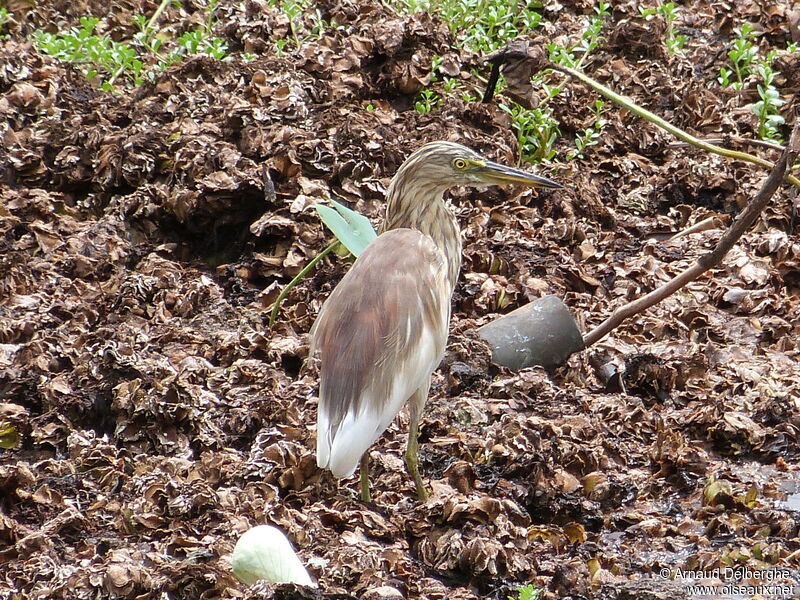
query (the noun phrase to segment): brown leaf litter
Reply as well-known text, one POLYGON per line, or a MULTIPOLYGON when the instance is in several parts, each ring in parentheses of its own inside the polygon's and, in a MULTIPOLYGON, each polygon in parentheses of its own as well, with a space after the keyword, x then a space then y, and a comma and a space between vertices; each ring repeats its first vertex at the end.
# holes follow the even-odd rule
MULTIPOLYGON (((36 27, 67 28, 96 8, 106 15, 103 32, 131 37, 130 15, 154 9, 149 3, 56 2, 25 9, 0 54, 0 443, 0 538, 0 590, 22 598, 309 598, 299 589, 242 586, 230 572, 229 555, 239 534, 266 522, 283 529, 320 585, 322 598, 507 598, 522 583, 545 588, 545 598, 685 598, 681 583, 659 577, 663 569, 787 569, 798 583, 800 517, 785 501, 798 482, 800 416, 797 350, 800 256, 789 194, 784 191, 721 266, 551 373, 536 368, 513 374, 492 365, 473 328, 546 293, 563 297, 588 330, 620 305, 657 287, 717 243, 726 219, 750 199, 764 175, 755 168, 671 145, 667 135, 611 107, 601 142, 580 159, 540 169, 569 185, 565 192, 453 191, 449 198, 465 234, 464 269, 457 289, 448 355, 436 375, 421 432, 421 465, 433 493, 429 503, 418 505, 402 463, 407 418, 393 425, 372 450, 374 504, 357 502, 353 482, 336 483, 316 469, 313 453, 316 378, 305 366, 308 327, 348 263, 333 257, 290 293, 278 324, 270 331, 265 310, 285 283, 330 241, 311 208, 331 195, 379 222, 387 182, 407 155, 426 140, 454 139, 508 163, 520 152, 500 95, 487 105, 451 99, 426 116, 413 111, 414 93, 432 84, 431 60, 441 56, 443 72, 478 90, 471 68, 490 69, 472 52, 460 51, 443 21, 423 15, 399 17, 378 3, 320 2, 315 6, 342 27, 278 55, 273 41, 290 35, 287 17, 267 2, 252 0, 221 6, 215 34, 226 38, 233 59, 190 58, 137 90, 117 96, 95 90, 74 67, 40 55, 22 37, 36 27), (663 237, 709 217, 714 226, 670 241, 663 237), (250 63, 236 57, 241 50, 257 55, 250 63)), ((759 25, 764 47, 784 43, 797 28, 789 14, 748 3, 707 2, 683 8, 678 28, 691 38, 686 53, 669 56, 658 42, 664 22, 640 20, 637 2, 615 3, 604 46, 583 65, 592 76, 700 136, 752 135, 757 123, 741 96, 715 86, 731 27, 747 19, 759 25)), ((564 89, 552 102, 562 133, 557 149, 568 152, 572 133, 588 125, 595 96, 579 85, 549 74, 564 89)), ((591 2, 546 3, 547 35, 558 40, 580 29, 591 2)), ((179 32, 197 26, 204 12, 190 2, 164 12, 164 31, 179 32)), ((797 66, 789 54, 776 63, 787 96, 796 88, 797 66)))

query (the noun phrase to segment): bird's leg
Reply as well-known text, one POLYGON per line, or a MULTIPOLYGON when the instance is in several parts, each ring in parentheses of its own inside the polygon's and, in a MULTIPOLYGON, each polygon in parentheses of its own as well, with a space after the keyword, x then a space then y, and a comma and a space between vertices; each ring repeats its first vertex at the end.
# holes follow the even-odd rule
POLYGON ((422 386, 413 394, 408 403, 410 416, 409 423, 409 435, 407 448, 405 456, 407 469, 414 481, 416 486, 417 495, 420 501, 426 501, 428 498, 428 494, 418 469, 418 435, 419 423, 424 405, 426 401, 430 384, 430 379, 428 379, 428 383, 422 386))
POLYGON ((361 458, 360 471, 360 484, 361 498, 363 502, 367 502, 371 501, 371 495, 369 485, 369 451, 367 450, 361 458))
POLYGON ((419 473, 418 466, 418 444, 417 437, 418 423, 414 423, 409 432, 409 440, 405 457, 408 471, 415 483, 418 499, 425 502, 429 497, 423 481, 419 473))

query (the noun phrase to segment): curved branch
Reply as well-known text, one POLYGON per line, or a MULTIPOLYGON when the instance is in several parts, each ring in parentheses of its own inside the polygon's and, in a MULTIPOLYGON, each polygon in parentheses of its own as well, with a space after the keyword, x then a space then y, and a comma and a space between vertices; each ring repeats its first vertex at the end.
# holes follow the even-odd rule
POLYGON ((588 347, 601 339, 629 317, 641 312, 663 300, 719 263, 749 227, 751 227, 785 178, 789 167, 794 161, 800 151, 800 120, 797 120, 786 148, 768 176, 757 195, 737 217, 723 235, 714 249, 698 258, 695 263, 665 284, 642 297, 617 309, 603 322, 584 336, 584 345, 588 347))
MULTIPOLYGON (((776 166, 768 160, 743 152, 729 149, 702 140, 684 131, 653 113, 637 105, 630 99, 597 82, 581 72, 561 65, 553 64, 552 68, 577 79, 597 92, 633 113, 667 131, 679 139, 705 151, 738 160, 749 162, 772 170, 776 166)), ((800 188, 800 179, 788 173, 784 173, 786 180, 796 187, 800 188)))

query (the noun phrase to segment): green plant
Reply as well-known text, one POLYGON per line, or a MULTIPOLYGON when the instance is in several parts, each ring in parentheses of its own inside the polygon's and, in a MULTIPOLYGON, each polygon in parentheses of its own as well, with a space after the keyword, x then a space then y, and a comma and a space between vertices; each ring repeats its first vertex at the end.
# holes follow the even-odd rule
POLYGON ((530 162, 536 162, 552 160, 557 153, 553 147, 560 133, 557 122, 554 117, 552 108, 547 106, 547 101, 559 93, 561 88, 547 86, 543 84, 543 88, 547 91, 547 97, 537 108, 527 109, 515 103, 509 105, 501 103, 500 108, 511 116, 512 122, 512 127, 515 131, 520 148, 521 158, 530 162))
POLYGON ((553 62, 557 64, 573 68, 577 66, 577 61, 573 53, 564 47, 559 45, 554 42, 550 42, 545 45, 548 52, 549 59, 553 62))
POLYGON ((688 40, 687 36, 675 33, 674 23, 680 10, 673 2, 668 2, 660 5, 658 10, 664 16, 667 28, 665 40, 669 54, 675 54, 684 48, 688 40))
POLYGON ((293 0, 284 0, 280 2, 272 2, 272 6, 278 6, 284 13, 289 21, 289 24, 292 37, 294 39, 296 46, 300 47, 301 43, 299 36, 299 33, 302 28, 302 15, 305 8, 305 5, 293 0))
POLYGON ((580 69, 586 57, 592 52, 597 49, 604 38, 601 34, 605 19, 609 14, 609 3, 601 0, 594 9, 595 15, 590 18, 588 24, 583 30, 578 42, 569 49, 552 42, 547 44, 548 55, 552 62, 576 69, 580 69), (575 56, 576 52, 583 53, 579 61, 575 56))
POLYGON ((572 50, 572 52, 582 52, 582 55, 575 68, 581 68, 583 62, 590 53, 599 47, 604 38, 601 33, 604 24, 604 20, 609 14, 609 3, 603 0, 600 0, 594 9, 595 15, 591 17, 588 25, 582 33, 580 41, 572 50))
POLYGON ((0 8, 0 37, 8 37, 8 34, 3 34, 4 29, 5 29, 7 24, 13 20, 13 14, 8 11, 7 8, 3 7, 4 8, 0 8))
POLYGON ((744 85, 744 79, 751 73, 751 66, 757 54, 758 50, 753 41, 757 34, 754 31, 753 27, 748 23, 744 23, 740 28, 733 29, 737 36, 727 54, 733 68, 721 67, 718 81, 724 86, 730 86, 737 90, 741 90, 744 85), (735 75, 735 79, 731 78, 735 75))
POLYGON ((350 209, 331 199, 332 208, 322 205, 316 205, 316 209, 322 221, 336 236, 337 240, 330 244, 309 262, 282 290, 276 300, 270 314, 269 326, 273 325, 277 317, 281 305, 291 289, 300 281, 328 254, 341 245, 357 258, 364 249, 377 235, 369 220, 359 213, 350 209))
POLYGON ((136 25, 139 31, 134 36, 134 42, 147 51, 159 58, 159 51, 163 40, 157 35, 158 31, 155 25, 168 4, 172 0, 162 0, 158 7, 149 20, 142 14, 136 15, 132 18, 132 22, 136 25))
MULTIPOLYGON (((270 0, 270 6, 277 8, 283 12, 289 22, 291 39, 298 48, 308 39, 319 38, 330 28, 339 28, 335 23, 329 23, 324 20, 320 8, 315 8, 309 15, 310 26, 306 26, 304 16, 311 5, 311 0, 270 0)), ((277 40, 276 45, 280 41, 284 42, 277 47, 281 56, 286 47, 286 40, 277 40)))
MULTIPOLYGON (((150 19, 148 20, 146 16, 141 14, 133 17, 132 21, 139 31, 134 35, 133 39, 134 45, 140 48, 142 53, 152 55, 156 60, 156 71, 162 71, 181 59, 183 52, 181 48, 175 48, 166 54, 161 53, 164 40, 159 34, 155 24, 163 11, 170 0, 163 0, 150 19)), ((149 75, 151 80, 154 80, 156 73, 151 69, 149 75)))
MULTIPOLYGON (((72 28, 69 32, 62 34, 54 34, 40 30, 33 33, 34 43, 40 51, 60 59, 79 64, 88 79, 94 79, 102 71, 109 74, 126 73, 132 84, 139 85, 143 82, 142 75, 143 62, 137 58, 136 50, 124 42, 117 42, 106 36, 98 36, 93 33, 99 21, 96 17, 80 17, 80 28, 72 28)), ((113 87, 113 80, 101 82, 102 89, 108 90, 113 87)))
POLYGON ((763 81, 756 86, 760 100, 749 106, 759 119, 759 127, 758 134, 760 138, 765 140, 782 141, 779 127, 785 123, 785 119, 780 113, 780 107, 786 103, 781 97, 779 91, 774 85, 775 73, 770 65, 775 54, 771 52, 765 61, 757 63, 756 70, 763 81))
POLYGON ((397 5, 400 12, 407 13, 422 11, 441 17, 463 45, 479 53, 489 53, 521 35, 539 26, 543 20, 539 11, 543 4, 539 1, 519 3, 502 0, 441 0, 434 2, 427 0, 400 0, 397 5))
MULTIPOLYGON (((487 54, 521 35, 539 26, 542 21, 540 11, 543 2, 531 1, 523 3, 513 3, 506 0, 439 0, 435 2, 428 0, 399 0, 395 5, 401 13, 411 13, 421 11, 438 16, 444 20, 462 45, 476 52, 487 54)), ((461 87, 461 82, 454 78, 442 77, 438 70, 443 58, 434 55, 431 62, 431 83, 443 82, 440 91, 444 97, 453 97, 461 87)), ((429 88, 421 91, 414 104, 414 108, 422 114, 428 113, 441 103, 441 99, 435 90, 429 88)), ((461 90, 460 99, 465 102, 475 102, 480 98, 472 90, 461 90)), ((526 137, 525 126, 518 128, 522 137, 526 137)), ((539 114, 538 118, 546 121, 546 114, 539 114)), ((607 7, 607 3, 601 1, 600 5, 607 7)))
POLYGON ((431 76, 431 83, 439 81, 439 74, 438 70, 443 62, 444 58, 437 55, 433 55, 431 59, 431 66, 430 70, 431 76))
MULTIPOLYGON (((475 2, 474 12, 468 15, 457 13, 457 17, 471 17, 471 23, 464 23, 463 27, 458 29, 464 32, 463 43, 474 50, 485 54, 493 51, 522 34, 539 26, 541 22, 541 15, 530 5, 519 11, 517 3, 498 1, 493 1, 475 2)), ((461 4, 473 4, 468 1, 461 4)), ((540 4, 535 8, 541 8, 540 4)))
POLYGON ((132 21, 139 31, 134 36, 134 41, 145 50, 157 56, 162 44, 162 40, 154 35, 155 29, 144 14, 133 15, 132 21))
POLYGON ((219 60, 223 59, 226 55, 227 51, 227 45, 225 41, 212 35, 214 24, 214 14, 219 3, 219 0, 210 0, 206 9, 206 21, 203 27, 198 28, 194 31, 186 32, 177 39, 179 45, 188 55, 201 54, 210 56, 219 60))
POLYGON ((606 110, 604 101, 598 99, 595 103, 593 110, 595 117, 594 123, 576 135, 575 142, 576 149, 567 154, 567 160, 571 160, 577 158, 583 158, 586 149, 599 143, 600 138, 604 127, 607 122, 603 115, 606 110))
POLYGON ((316 7, 311 17, 312 23, 310 30, 310 35, 313 37, 320 38, 324 35, 325 31, 332 27, 337 28, 335 23, 327 23, 322 16, 322 11, 316 7))
POLYGON ((35 31, 32 38, 38 49, 42 52, 79 65, 88 79, 109 76, 101 82, 101 89, 108 91, 113 90, 118 79, 123 78, 129 85, 140 86, 146 78, 154 79, 157 72, 190 54, 205 54, 221 60, 225 57, 227 49, 225 41, 211 35, 214 23, 214 12, 220 0, 208 0, 206 23, 197 30, 185 33, 177 39, 170 52, 164 53, 165 40, 159 36, 155 24, 159 16, 172 0, 162 0, 154 14, 149 20, 143 15, 135 15, 131 20, 138 30, 130 43, 113 40, 109 35, 98 35, 95 31, 100 21, 97 17, 80 17, 80 27, 71 29, 67 32, 55 34, 40 30, 35 31))
MULTIPOLYGON (((420 91, 414 104, 414 108, 421 114, 427 114, 441 103, 442 97, 447 98, 454 98, 462 87, 462 82, 456 78, 445 76, 440 76, 439 69, 444 59, 441 57, 434 55, 431 61, 431 84, 441 83, 436 87, 441 93, 441 98, 437 93, 436 89, 432 88, 426 88, 420 91)), ((468 91, 462 91, 460 95, 461 99, 465 102, 473 102, 479 98, 468 91)))
POLYGON ((446 77, 443 80, 443 88, 446 93, 451 94, 456 91, 457 88, 460 87, 460 81, 454 78, 446 77))
POLYGON ((507 596, 508 600, 538 600, 544 592, 543 588, 536 588, 531 584, 520 586, 516 589, 517 599, 512 596, 507 596))
MULTIPOLYGON (((581 71, 557 64, 554 69, 563 73, 579 81, 608 99, 639 117, 651 123, 673 135, 682 141, 702 150, 734 160, 739 160, 758 165, 767 169, 773 169, 776 165, 770 161, 749 153, 728 149, 698 138, 682 130, 659 116, 644 108, 635 104, 631 99, 618 93, 589 77, 581 71)), ((794 175, 787 172, 785 176, 786 180, 800 190, 800 179, 794 175)), ((586 336, 590 339, 594 339, 594 335, 586 336)), ((598 328, 598 334, 602 330, 598 328)), ((588 340, 586 345, 590 345, 588 340)))
POLYGON ((419 93, 418 98, 413 107, 421 114, 426 114, 428 113, 439 104, 440 100, 438 96, 434 90, 430 88, 424 88, 419 93))
POLYGON ((646 8, 640 7, 640 16, 645 19, 648 20, 659 14, 663 15, 666 25, 666 36, 665 41, 669 54, 674 54, 683 49, 688 41, 688 37, 676 33, 674 27, 674 23, 681 9, 671 2, 661 3, 657 8, 646 8))
POLYGON ((330 199, 333 208, 319 204, 315 207, 322 221, 334 234, 337 238, 356 258, 377 235, 369 220, 359 213, 350 209, 335 201, 330 199))
POLYGON ((227 45, 222 39, 214 37, 209 37, 203 29, 196 29, 196 30, 184 33, 177 40, 178 44, 182 47, 187 55, 202 54, 210 56, 219 60, 223 59, 226 55, 227 49, 227 45))
POLYGON ((206 20, 204 30, 207 36, 211 35, 215 22, 214 18, 214 14, 219 4, 220 0, 208 0, 208 4, 206 8, 206 20))
MULTIPOLYGON (((758 135, 762 140, 782 141, 780 127, 786 123, 779 109, 786 103, 774 83, 776 74, 772 67, 772 63, 779 53, 774 49, 759 60, 758 48, 754 42, 757 34, 751 25, 744 23, 741 27, 733 30, 737 36, 727 54, 732 68, 721 67, 718 81, 724 86, 729 86, 736 90, 743 90, 745 79, 755 72, 762 81, 756 85, 759 100, 749 106, 750 110, 759 118, 758 135)), ((790 52, 795 50, 791 48, 786 49, 790 52)))

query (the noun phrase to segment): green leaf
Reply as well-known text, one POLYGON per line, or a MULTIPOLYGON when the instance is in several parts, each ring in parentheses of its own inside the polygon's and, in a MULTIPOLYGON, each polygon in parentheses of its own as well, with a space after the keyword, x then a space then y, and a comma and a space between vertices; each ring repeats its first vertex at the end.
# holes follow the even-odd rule
MULTIPOLYGON (((544 590, 541 588, 537 588, 530 584, 523 586, 519 586, 516 591, 517 591, 518 597, 519 600, 537 600, 542 594, 544 590)), ((518 600, 511 596, 506 597, 510 600, 518 600)))
POLYGON ((323 222, 334 234, 337 238, 354 256, 358 257, 364 249, 377 235, 370 222, 367 218, 335 201, 329 200, 334 208, 322 205, 315 206, 323 222))
POLYGON ((17 445, 19 441, 19 436, 17 428, 9 422, 0 423, 0 448, 11 449, 17 445))

